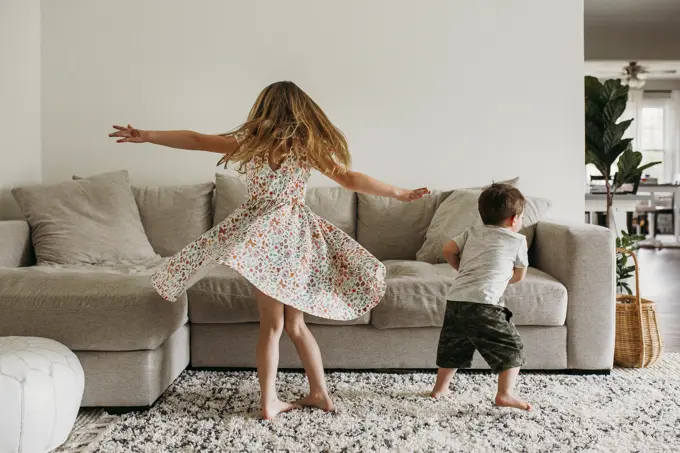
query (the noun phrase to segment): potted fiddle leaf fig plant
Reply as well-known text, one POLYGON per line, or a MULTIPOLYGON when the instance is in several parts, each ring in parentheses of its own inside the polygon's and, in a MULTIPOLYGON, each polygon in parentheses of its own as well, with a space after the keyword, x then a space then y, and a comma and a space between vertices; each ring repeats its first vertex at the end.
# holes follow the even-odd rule
MULTIPOLYGON (((616 259, 616 271, 617 277, 616 282, 617 294, 623 294, 632 295, 632 291, 630 282, 634 275, 636 267, 628 262, 629 254, 618 252, 616 259)), ((645 239, 645 235, 630 234, 625 231, 621 231, 621 235, 616 238, 616 249, 624 249, 633 252, 639 248, 638 242, 645 239)))
POLYGON ((638 184, 644 170, 660 163, 654 162, 642 165, 642 153, 632 150, 632 138, 622 138, 634 119, 618 121, 625 110, 628 98, 629 87, 622 84, 620 79, 607 80, 602 84, 597 78, 590 76, 585 76, 585 163, 594 165, 601 174, 604 180, 606 189, 606 206, 607 220, 609 228, 615 229, 612 212, 613 196, 625 184, 638 184), (612 176, 612 168, 616 163, 617 170, 612 176))

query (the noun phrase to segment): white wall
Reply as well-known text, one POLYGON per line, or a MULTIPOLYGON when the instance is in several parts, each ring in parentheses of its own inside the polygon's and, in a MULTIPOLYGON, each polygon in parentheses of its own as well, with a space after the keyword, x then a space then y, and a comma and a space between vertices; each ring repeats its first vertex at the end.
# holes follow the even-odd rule
MULTIPOLYGON (((258 1, 62 0, 43 2, 43 171, 45 181, 62 180, 75 173, 85 175, 127 167, 136 183, 185 183, 212 179, 217 157, 144 145, 116 145, 106 138, 111 124, 129 122, 140 128, 191 128, 205 132, 225 132, 242 121, 259 91, 271 81, 291 79, 313 96, 349 138, 356 169, 395 184, 412 187, 426 185, 438 189, 471 186, 520 175, 524 191, 554 200, 553 216, 583 221, 583 2, 551 2, 540 0, 470 2, 466 0, 390 1, 258 1)), ((317 175, 314 185, 330 184, 317 175)))
POLYGON ((40 74, 40 0, 0 0, 0 82, 0 219, 21 218, 18 208, 10 192, 11 188, 20 185, 40 182, 41 176, 40 74))

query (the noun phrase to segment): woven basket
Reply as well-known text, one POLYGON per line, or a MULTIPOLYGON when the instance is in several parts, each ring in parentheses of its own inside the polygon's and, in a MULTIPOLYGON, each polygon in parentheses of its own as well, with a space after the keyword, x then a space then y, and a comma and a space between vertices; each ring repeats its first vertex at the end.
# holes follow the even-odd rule
POLYGON ((663 344, 658 323, 655 302, 640 298, 639 277, 639 268, 636 255, 631 251, 619 248, 617 252, 631 255, 633 259, 635 268, 635 295, 618 295, 616 307, 616 332, 614 361, 617 366, 635 368, 643 368, 652 365, 661 357, 663 350, 663 344))

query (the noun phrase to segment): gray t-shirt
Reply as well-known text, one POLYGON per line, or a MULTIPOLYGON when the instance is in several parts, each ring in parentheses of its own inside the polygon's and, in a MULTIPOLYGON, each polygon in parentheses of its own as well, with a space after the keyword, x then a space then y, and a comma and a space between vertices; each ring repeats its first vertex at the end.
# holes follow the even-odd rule
POLYGON ((525 236, 502 227, 490 226, 478 226, 469 228, 462 234, 453 239, 461 251, 459 271, 458 275, 447 294, 447 300, 453 301, 481 303, 495 305, 500 305, 500 299, 512 277, 514 268, 523 268, 528 267, 527 245, 525 236))

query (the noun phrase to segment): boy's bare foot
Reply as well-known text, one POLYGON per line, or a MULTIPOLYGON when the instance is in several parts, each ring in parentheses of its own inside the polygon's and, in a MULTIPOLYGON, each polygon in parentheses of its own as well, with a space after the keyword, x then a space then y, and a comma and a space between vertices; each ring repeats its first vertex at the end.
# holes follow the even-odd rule
POLYGON ((298 406, 292 403, 284 402, 277 399, 269 403, 262 403, 262 415, 265 420, 271 420, 281 413, 288 412, 292 410, 297 408, 298 406))
POLYGON ((326 412, 330 412, 334 410, 334 406, 332 401, 327 394, 323 395, 311 394, 296 401, 295 404, 300 406, 317 408, 322 410, 326 412))
POLYGON ((444 397, 450 394, 452 392, 451 391, 448 387, 443 389, 439 389, 435 388, 430 394, 430 397, 435 398, 435 399, 444 397))
POLYGON ((507 407, 516 408, 522 410, 531 411, 533 408, 531 404, 516 396, 512 395, 503 395, 497 394, 495 400, 496 406, 503 407, 507 407))

